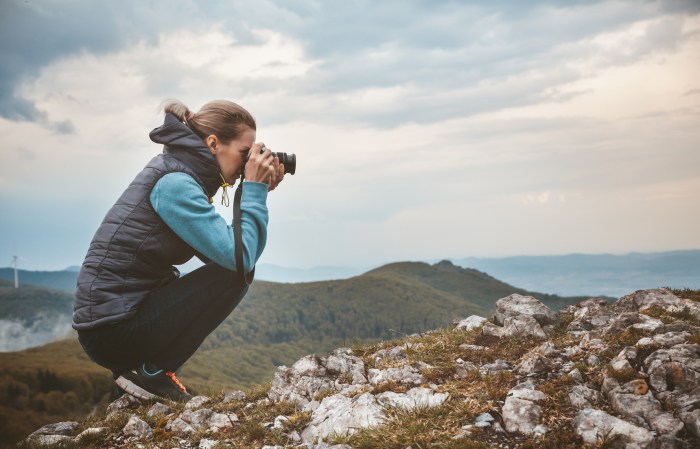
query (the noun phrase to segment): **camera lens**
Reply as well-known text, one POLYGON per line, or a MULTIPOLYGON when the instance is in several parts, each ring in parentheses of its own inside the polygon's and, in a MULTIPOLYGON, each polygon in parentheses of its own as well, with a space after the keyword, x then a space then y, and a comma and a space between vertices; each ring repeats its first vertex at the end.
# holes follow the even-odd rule
POLYGON ((272 155, 278 157, 280 163, 284 165, 285 170, 285 174, 294 175, 296 170, 296 158, 295 154, 289 154, 282 152, 276 152, 278 153, 273 152, 272 155))

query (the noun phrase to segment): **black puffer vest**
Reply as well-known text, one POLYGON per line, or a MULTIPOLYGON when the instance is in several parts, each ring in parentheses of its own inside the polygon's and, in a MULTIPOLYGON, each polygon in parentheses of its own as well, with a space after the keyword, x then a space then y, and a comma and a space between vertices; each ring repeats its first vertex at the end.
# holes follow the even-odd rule
POLYGON ((218 164, 203 141, 173 115, 166 114, 164 124, 150 132, 152 141, 165 145, 163 153, 153 158, 137 176, 105 216, 92 241, 78 276, 76 298, 73 316, 73 328, 80 330, 90 329, 127 319, 135 314, 138 306, 153 290, 177 277, 177 270, 172 266, 185 263, 195 255, 195 251, 174 233, 160 218, 150 203, 150 193, 157 181, 168 173, 183 172, 193 177, 210 198, 214 195, 221 183, 218 164))

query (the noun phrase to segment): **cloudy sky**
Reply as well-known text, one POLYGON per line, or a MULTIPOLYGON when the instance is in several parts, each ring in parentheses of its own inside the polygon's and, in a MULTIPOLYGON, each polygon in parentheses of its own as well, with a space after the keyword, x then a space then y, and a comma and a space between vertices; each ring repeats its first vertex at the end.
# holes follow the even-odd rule
MULTIPOLYGON (((580 253, 617 253, 700 248, 700 1, 462 1, 170 0, 104 2, 85 0, 3 0, 0 4, 0 266, 9 266, 15 244, 26 269, 58 269, 81 263, 96 228, 111 205, 136 174, 161 148, 150 142, 148 132, 163 121, 159 105, 165 98, 179 98, 195 110, 210 99, 233 99, 251 111, 258 119, 258 139, 275 150, 298 154, 298 171, 269 196, 270 220, 268 247, 261 261, 286 266, 369 265, 398 260, 580 253)), ((232 210, 219 209, 228 219, 232 210)))

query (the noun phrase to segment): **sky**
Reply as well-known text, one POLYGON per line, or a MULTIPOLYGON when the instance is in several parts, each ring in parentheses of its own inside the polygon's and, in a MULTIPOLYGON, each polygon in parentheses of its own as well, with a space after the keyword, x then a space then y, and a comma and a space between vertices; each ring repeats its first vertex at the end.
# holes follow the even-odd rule
MULTIPOLYGON (((14 253, 21 256, 20 267, 32 270, 54 270, 81 264, 93 235, 107 211, 140 169, 162 149, 149 140, 148 132, 162 123, 161 101, 177 97, 195 111, 210 99, 231 99, 248 109, 258 120, 257 138, 272 149, 297 154, 297 171, 269 195, 270 222, 267 247, 260 262, 293 267, 370 265, 402 260, 580 253, 630 253, 700 248, 700 2, 692 0, 644 1, 480 1, 150 0, 124 0, 119 2, 2 0, 0 10, 0 266, 9 266, 14 253)), ((229 221, 232 209, 216 206, 229 221)))

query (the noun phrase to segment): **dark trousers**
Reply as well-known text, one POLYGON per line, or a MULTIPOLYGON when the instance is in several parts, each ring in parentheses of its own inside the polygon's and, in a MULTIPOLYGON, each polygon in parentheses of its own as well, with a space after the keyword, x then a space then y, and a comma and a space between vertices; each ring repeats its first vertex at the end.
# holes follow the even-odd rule
POLYGON ((96 363, 112 371, 115 376, 149 361, 166 371, 175 371, 191 357, 210 333, 219 326, 241 301, 248 289, 248 285, 240 285, 236 273, 214 263, 210 263, 157 289, 139 306, 137 314, 128 320, 89 330, 79 331, 79 340, 87 355, 96 363))

